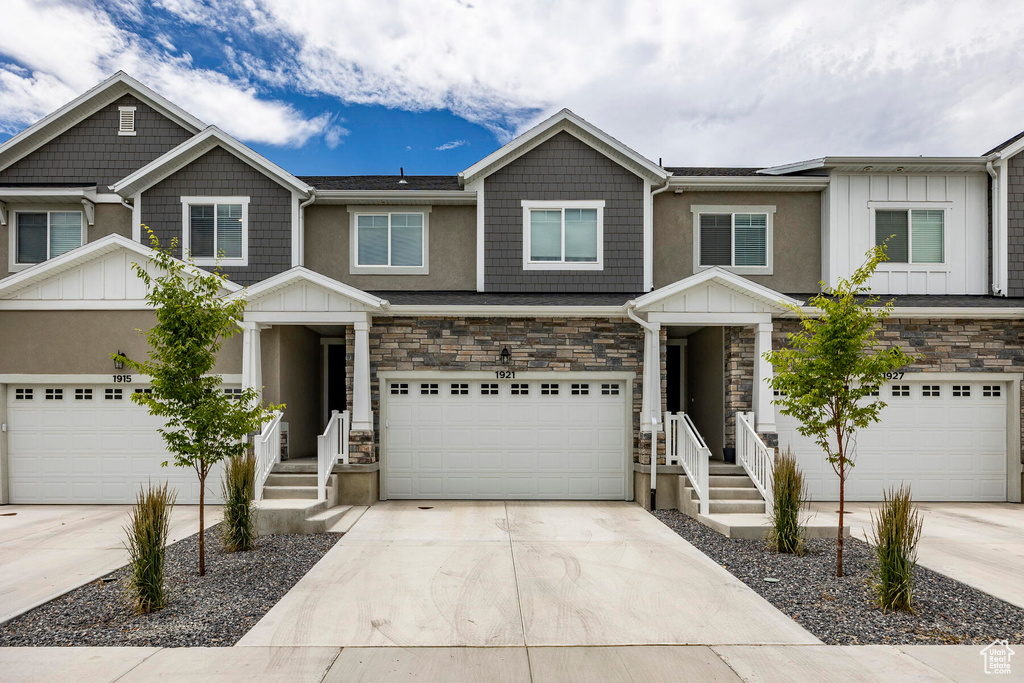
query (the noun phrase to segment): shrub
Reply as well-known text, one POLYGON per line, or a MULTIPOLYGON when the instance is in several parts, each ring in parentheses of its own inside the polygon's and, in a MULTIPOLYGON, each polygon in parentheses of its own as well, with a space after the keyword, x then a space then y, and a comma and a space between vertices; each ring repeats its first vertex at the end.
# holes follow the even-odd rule
POLYGON ((901 485, 900 489, 892 489, 884 493, 884 501, 876 514, 872 513, 873 544, 878 563, 876 568, 875 586, 882 610, 901 610, 912 612, 912 590, 913 572, 917 559, 917 545, 920 538, 923 523, 913 502, 909 486, 901 485))
POLYGON ((256 509, 253 501, 254 497, 256 470, 255 455, 250 451, 243 454, 231 456, 226 461, 222 489, 225 506, 222 527, 222 540, 226 549, 230 552, 251 550, 254 546, 256 533, 256 509))
POLYGON ((773 505, 770 514, 770 526, 768 538, 769 545, 778 552, 790 553, 802 555, 804 550, 799 514, 807 502, 806 486, 804 477, 791 450, 788 448, 777 456, 772 474, 773 488, 773 505))
POLYGON ((164 568, 166 544, 169 533, 169 522, 176 495, 165 482, 162 487, 155 487, 151 484, 146 489, 140 489, 128 526, 124 527, 127 537, 126 547, 130 557, 128 591, 130 603, 140 614, 147 614, 162 608, 168 603, 164 585, 164 568))

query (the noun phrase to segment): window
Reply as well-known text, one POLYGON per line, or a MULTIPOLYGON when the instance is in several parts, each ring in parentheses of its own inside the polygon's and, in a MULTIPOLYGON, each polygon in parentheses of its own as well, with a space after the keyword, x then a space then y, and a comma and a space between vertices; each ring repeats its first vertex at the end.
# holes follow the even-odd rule
POLYGON ((183 197, 183 247, 199 265, 214 265, 219 262, 229 265, 248 265, 247 235, 248 231, 248 197, 183 197))
POLYGON ((15 392, 15 400, 33 400, 33 388, 18 388, 15 392))
POLYGON ((15 258, 14 265, 30 265, 40 263, 63 254, 82 245, 84 240, 82 213, 78 211, 20 211, 15 213, 15 258))
POLYGON ((562 270, 582 269, 599 270, 603 268, 603 223, 604 201, 523 201, 522 203, 524 232, 523 241, 523 257, 524 269, 531 270, 545 269, 562 270))
POLYGON ((511 383, 511 395, 529 395, 529 385, 526 383, 511 383))
POLYGON ((420 395, 436 395, 439 393, 438 390, 439 385, 436 383, 422 383, 420 386, 420 395))
POLYGON ((152 388, 135 388, 134 391, 135 394, 146 394, 151 395, 152 393, 152 388))
POLYGON ((390 383, 390 395, 408 395, 409 391, 409 387, 408 383, 390 383))
POLYGON ((468 395, 469 391, 469 387, 468 383, 451 383, 450 390, 452 395, 468 395))
POLYGON ((1001 385, 983 385, 983 397, 1001 397, 1001 385))
POLYGON ((910 397, 910 389, 909 385, 893 385, 891 388, 891 397, 910 397))
POLYGON ((910 264, 944 264, 944 221, 945 211, 941 209, 910 209, 908 210, 875 210, 875 245, 887 244, 888 262, 910 264))
POLYGON ((123 396, 123 390, 119 388, 105 388, 105 400, 122 400, 123 396))
POLYGON ((133 136, 136 134, 135 127, 135 117, 136 107, 132 106, 119 106, 119 124, 118 135, 123 136, 133 136))
POLYGON ((429 207, 413 207, 392 211, 371 207, 350 207, 351 216, 350 231, 350 274, 428 274, 428 225, 429 207))
POLYGON ((717 266, 752 274, 771 274, 773 266, 772 243, 774 206, 693 206, 695 233, 694 248, 695 268, 704 268, 717 266))
POLYGON ((541 395, 559 395, 559 385, 556 383, 541 383, 541 395))
POLYGON ((93 390, 89 388, 75 388, 75 400, 93 400, 93 390))
POLYGON ((572 383, 570 389, 572 395, 589 395, 589 383, 572 383))
POLYGON ((619 383, 610 384, 612 383, 602 383, 601 388, 601 395, 610 395, 615 396, 619 395, 619 383))
POLYGON ((499 394, 499 385, 496 383, 483 383, 481 386, 481 395, 494 396, 499 394))
POLYGON ((63 389, 60 388, 52 389, 49 388, 45 390, 45 400, 63 400, 63 389))
POLYGON ((922 385, 922 395, 925 397, 941 397, 941 392, 940 385, 922 385))
POLYGON ((953 397, 971 397, 971 389, 970 385, 953 385, 952 389, 952 393, 953 397))
POLYGON ((237 400, 241 398, 242 390, 241 388, 225 388, 223 391, 226 396, 230 399, 237 400))

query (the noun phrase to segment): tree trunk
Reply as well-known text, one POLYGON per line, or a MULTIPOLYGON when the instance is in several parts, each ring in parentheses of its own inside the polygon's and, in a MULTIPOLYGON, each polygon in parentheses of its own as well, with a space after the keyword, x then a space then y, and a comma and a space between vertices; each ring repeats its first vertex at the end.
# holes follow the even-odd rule
POLYGON ((204 472, 200 477, 199 517, 199 576, 205 576, 205 555, 204 532, 204 512, 205 482, 206 476, 204 472))
POLYGON ((844 540, 843 536, 845 503, 844 501, 845 497, 845 455, 841 450, 839 455, 840 475, 839 504, 839 516, 837 546, 837 560, 836 577, 843 577, 843 544, 844 540))

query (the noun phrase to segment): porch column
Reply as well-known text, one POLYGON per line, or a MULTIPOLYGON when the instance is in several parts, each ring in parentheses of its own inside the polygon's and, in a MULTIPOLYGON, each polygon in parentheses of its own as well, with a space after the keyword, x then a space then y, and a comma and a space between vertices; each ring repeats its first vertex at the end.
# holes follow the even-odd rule
POLYGON ((373 427, 371 404, 369 349, 369 315, 366 321, 354 321, 354 346, 353 391, 353 408, 351 429, 357 431, 372 431, 373 427))
MULTIPOLYGON (((648 323, 649 327, 644 327, 645 339, 644 364, 644 381, 642 399, 641 432, 651 432, 655 434, 661 429, 657 428, 661 421, 661 403, 660 340, 661 323, 648 323)), ((652 439, 656 444, 656 440, 652 435, 652 439)))
POLYGON ((261 329, 260 323, 242 322, 243 334, 242 375, 242 389, 255 388, 259 395, 259 400, 262 400, 261 344, 260 345, 261 329))
POLYGON ((773 324, 769 323, 760 323, 756 326, 754 350, 755 354, 753 391, 752 404, 756 420, 755 428, 758 432, 767 433, 776 432, 775 407, 773 403, 773 391, 768 383, 773 376, 773 366, 763 355, 772 349, 772 336, 773 324))

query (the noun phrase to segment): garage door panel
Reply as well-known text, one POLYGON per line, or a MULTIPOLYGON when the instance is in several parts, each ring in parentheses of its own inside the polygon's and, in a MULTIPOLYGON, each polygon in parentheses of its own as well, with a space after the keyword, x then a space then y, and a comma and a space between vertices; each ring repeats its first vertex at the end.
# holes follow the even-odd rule
MULTIPOLYGON (((882 411, 882 421, 858 433, 856 463, 847 482, 847 495, 850 500, 881 501, 884 490, 905 482, 911 486, 915 498, 920 501, 964 500, 1006 501, 1007 439, 1007 387, 1002 383, 999 397, 982 397, 982 383, 964 379, 953 382, 932 380, 924 376, 910 381, 910 397, 893 397, 887 386, 881 396, 890 405, 882 411), (924 386, 938 388, 939 396, 924 396, 924 386)), ((797 433, 795 419, 778 414, 780 447, 792 447, 805 474, 811 499, 834 500, 838 497, 838 479, 814 442, 797 433)))
MULTIPOLYGON (((590 382, 587 392, 578 387, 574 395, 569 382, 538 380, 501 382, 453 379, 437 382, 444 389, 436 394, 386 394, 388 428, 384 455, 388 498, 440 497, 465 498, 626 498, 627 412, 621 382, 618 394, 601 394, 600 382, 590 382), (450 385, 466 385, 467 394, 449 394, 450 385)), ((416 388, 423 382, 401 379, 416 388)))

